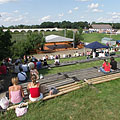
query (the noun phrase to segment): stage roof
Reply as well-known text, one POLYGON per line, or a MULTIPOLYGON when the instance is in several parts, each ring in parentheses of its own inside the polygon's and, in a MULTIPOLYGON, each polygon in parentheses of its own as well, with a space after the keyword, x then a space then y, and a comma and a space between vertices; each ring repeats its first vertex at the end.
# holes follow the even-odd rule
POLYGON ((45 37, 46 43, 53 42, 66 42, 70 41, 73 42, 74 40, 73 39, 60 36, 56 35, 49 35, 45 37))

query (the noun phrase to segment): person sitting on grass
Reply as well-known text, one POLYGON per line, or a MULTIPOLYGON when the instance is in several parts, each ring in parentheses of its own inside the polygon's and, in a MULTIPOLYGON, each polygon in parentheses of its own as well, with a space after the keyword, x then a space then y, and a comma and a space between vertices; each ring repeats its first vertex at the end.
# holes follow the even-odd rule
POLYGON ((42 68, 42 64, 41 59, 39 59, 36 65, 37 65, 37 70, 40 70, 42 68))
POLYGON ((18 76, 19 82, 23 83, 27 81, 28 78, 26 73, 22 71, 24 70, 21 68, 20 69, 20 73, 18 73, 18 76))
POLYGON ((19 78, 15 77, 13 79, 12 77, 12 82, 13 86, 10 86, 9 89, 9 97, 10 101, 14 104, 18 104, 22 102, 23 102, 24 97, 24 93, 21 85, 17 85, 18 83, 18 79, 19 78))
POLYGON ((104 59, 104 63, 103 64, 101 68, 100 66, 100 71, 106 74, 110 72, 111 70, 111 66, 109 62, 107 62, 109 61, 104 59))
POLYGON ((7 67, 2 63, 1 62, 0 71, 0 75, 3 75, 1 74, 6 75, 7 73, 7 67))
POLYGON ((30 72, 30 76, 31 78, 33 74, 35 74, 37 78, 36 77, 37 81, 39 78, 39 74, 38 70, 33 67, 35 66, 32 66, 30 72))
POLYGON ((114 59, 114 57, 112 57, 110 58, 111 62, 110 60, 111 69, 114 70, 112 71, 117 70, 117 63, 114 59))
POLYGON ((43 95, 40 90, 41 88, 40 87, 40 83, 36 81, 37 79, 36 75, 34 73, 31 77, 32 82, 29 83, 27 87, 27 90, 29 94, 29 97, 30 101, 34 101, 32 102, 37 101, 38 101, 42 99, 43 97, 43 95))
POLYGON ((56 56, 54 63, 55 65, 59 65, 60 63, 60 59, 59 61, 58 56, 56 56))
POLYGON ((43 61, 43 66, 48 66, 47 61, 45 58, 43 61))

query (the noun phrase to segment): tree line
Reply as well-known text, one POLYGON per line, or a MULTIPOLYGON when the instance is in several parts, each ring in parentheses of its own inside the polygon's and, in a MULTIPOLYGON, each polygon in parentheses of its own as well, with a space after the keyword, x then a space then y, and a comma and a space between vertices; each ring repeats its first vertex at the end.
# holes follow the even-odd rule
POLYGON ((44 22, 39 25, 24 25, 20 24, 22 25, 17 25, 13 26, 13 25, 8 27, 2 26, 1 26, 4 30, 5 28, 14 29, 25 29, 40 28, 56 28, 54 27, 58 28, 62 28, 73 29, 80 29, 78 28, 86 29, 90 28, 92 24, 109 24, 115 29, 120 29, 120 23, 100 23, 92 22, 91 24, 86 21, 85 22, 81 21, 77 22, 63 21, 61 22, 44 22))

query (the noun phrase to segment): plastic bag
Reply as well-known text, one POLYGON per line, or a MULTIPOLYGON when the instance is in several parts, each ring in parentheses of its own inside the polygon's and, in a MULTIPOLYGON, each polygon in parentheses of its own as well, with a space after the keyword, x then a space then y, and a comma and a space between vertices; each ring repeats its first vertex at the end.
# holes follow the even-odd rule
POLYGON ((40 79, 43 79, 44 77, 41 73, 40 75, 40 79))
POLYGON ((9 101, 7 97, 3 97, 2 99, 1 97, 0 104, 1 108, 2 106, 2 109, 7 109, 9 105, 9 101))
POLYGON ((15 110, 16 116, 18 117, 22 116, 27 113, 28 106, 26 107, 22 107, 20 106, 24 103, 21 103, 15 110))

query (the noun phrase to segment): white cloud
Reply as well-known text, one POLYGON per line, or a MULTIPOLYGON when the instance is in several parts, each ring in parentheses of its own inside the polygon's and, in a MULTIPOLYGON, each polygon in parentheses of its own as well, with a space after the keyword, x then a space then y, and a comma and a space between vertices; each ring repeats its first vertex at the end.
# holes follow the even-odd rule
POLYGON ((30 13, 26 12, 25 11, 24 15, 28 15, 30 13))
POLYGON ((113 12, 111 13, 109 14, 111 15, 120 15, 120 12, 113 12))
POLYGON ((99 4, 98 3, 94 4, 96 3, 90 3, 92 4, 88 5, 88 8, 93 9, 100 7, 99 6, 99 4))
POLYGON ((117 19, 113 18, 111 16, 109 17, 101 17, 96 20, 96 22, 111 22, 111 23, 115 22, 119 22, 119 21, 118 17, 117 19))
POLYGON ((5 16, 10 14, 6 12, 2 12, 1 13, 0 12, 1 16, 5 16))
POLYGON ((82 19, 86 17, 82 16, 80 18, 82 19))
POLYGON ((72 12, 72 10, 69 10, 68 13, 71 14, 72 12))
POLYGON ((51 16, 49 15, 47 16, 43 16, 45 17, 41 18, 42 21, 46 21, 50 19, 51 16))
POLYGON ((58 15, 59 17, 60 18, 64 16, 64 14, 62 13, 58 15))
POLYGON ((13 22, 18 22, 23 20, 24 18, 25 17, 21 15, 16 18, 11 21, 13 22))
POLYGON ((8 17, 4 19, 4 22, 11 22, 12 21, 12 17, 8 17))
POLYGON ((120 19, 120 16, 116 15, 111 17, 114 19, 120 19))
POLYGON ((20 11, 16 10, 12 12, 17 13, 20 11))
POLYGON ((103 10, 98 9, 94 9, 91 11, 96 12, 103 12, 103 10))
POLYGON ((5 3, 18 1, 19 0, 0 0, 0 4, 4 4, 5 3))
POLYGON ((75 7, 74 10, 78 10, 79 8, 80 7, 75 7))

